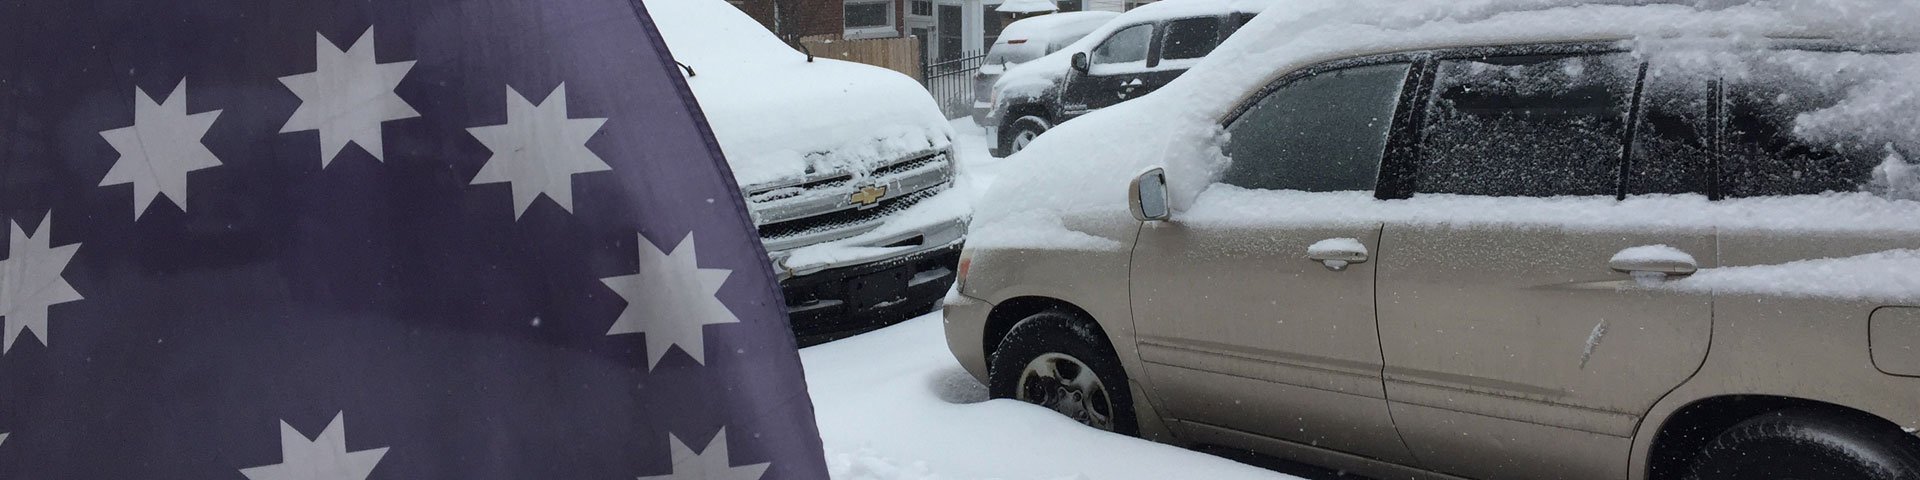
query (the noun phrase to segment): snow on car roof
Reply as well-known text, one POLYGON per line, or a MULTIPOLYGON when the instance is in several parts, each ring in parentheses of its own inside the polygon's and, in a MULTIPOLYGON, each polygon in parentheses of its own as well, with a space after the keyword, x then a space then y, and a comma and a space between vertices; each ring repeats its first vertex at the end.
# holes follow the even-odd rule
POLYGON ((1119 12, 1093 11, 1064 12, 1023 19, 1009 24, 990 48, 983 72, 993 74, 1002 73, 1003 64, 1017 64, 1033 60, 1066 46, 1118 16, 1119 12))
MULTIPOLYGON (((1124 201, 1130 176, 1149 167, 1164 167, 1175 211, 1188 210, 1232 161, 1221 153, 1227 136, 1218 122, 1248 95, 1283 74, 1324 61, 1371 54, 1462 46, 1625 39, 1639 55, 1662 49, 1747 52, 1749 58, 1772 37, 1827 37, 1854 44, 1910 45, 1920 22, 1920 4, 1866 0, 1636 2, 1632 5, 1551 0, 1281 0, 1242 28, 1192 70, 1154 93, 1059 124, 1006 162, 1020 167, 1019 175, 1004 175, 976 206, 973 245, 994 245, 995 221, 1021 222, 1020 238, 1043 236, 1034 229, 1050 229, 1061 239, 1128 230, 1088 222, 1132 223, 1124 201), (1035 213, 1036 204, 1050 212, 1035 213)), ((1861 127, 1879 125, 1873 134, 1920 143, 1920 128, 1913 112, 1920 111, 1920 86, 1910 80, 1920 74, 1920 55, 1882 55, 1883 66, 1864 60, 1838 66, 1800 65, 1816 74, 1822 68, 1848 82, 1829 85, 1848 94, 1841 111, 1825 112, 1845 120, 1825 119, 1818 114, 1802 117, 1801 126, 1815 120, 1861 127)), ((1017 72, 1055 60, 1064 63, 1073 47, 1013 70, 1017 72)), ((1903 201, 1902 208, 1920 215, 1920 207, 1903 201)), ((1062 242, 1051 244, 1094 246, 1100 242, 1062 242)), ((1920 218, 1900 217, 1909 224, 1920 225, 1920 218)), ((1098 41, 1098 33, 1081 42, 1098 41)))
POLYGON ((996 44, 1005 43, 1011 40, 1022 40, 1045 43, 1044 40, 1086 34, 1121 14, 1117 12, 1097 11, 1080 11, 1078 12, 1063 12, 1021 19, 1007 25, 1001 32, 996 44))
POLYGON ((1028 13, 1057 11, 1059 9, 1052 0, 1007 0, 996 8, 994 10, 998 12, 1013 13, 1028 13))
POLYGON ((1161 0, 1129 10, 1070 45, 1048 55, 1009 70, 993 88, 1016 94, 1031 94, 1052 87, 1057 79, 1066 74, 1072 53, 1089 51, 1116 31, 1123 27, 1165 20, 1201 16, 1223 15, 1229 13, 1259 13, 1280 0, 1161 0))

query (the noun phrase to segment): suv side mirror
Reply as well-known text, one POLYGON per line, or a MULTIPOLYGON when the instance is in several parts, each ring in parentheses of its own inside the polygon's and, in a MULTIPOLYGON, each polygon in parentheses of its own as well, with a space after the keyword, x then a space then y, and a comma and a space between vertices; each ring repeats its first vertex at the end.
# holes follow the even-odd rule
POLYGON ((1090 70, 1090 63, 1087 53, 1083 52, 1076 52, 1071 58, 1071 67, 1080 73, 1085 74, 1090 70))
POLYGON ((1159 167, 1154 167, 1136 176, 1129 184, 1129 200, 1131 213, 1138 221, 1163 221, 1170 218, 1170 211, 1163 169, 1159 167))

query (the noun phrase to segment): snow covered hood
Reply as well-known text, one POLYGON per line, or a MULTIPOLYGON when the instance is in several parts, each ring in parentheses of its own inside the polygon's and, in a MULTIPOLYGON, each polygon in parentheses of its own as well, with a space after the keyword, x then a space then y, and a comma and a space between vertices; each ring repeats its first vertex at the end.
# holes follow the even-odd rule
POLYGON ((651 0, 646 5, 676 60, 692 68, 696 74, 687 80, 719 142, 739 184, 744 188, 797 182, 815 172, 859 172, 918 153, 948 148, 953 132, 923 87, 903 74, 872 66, 822 58, 811 62, 733 6, 721 0, 651 0))

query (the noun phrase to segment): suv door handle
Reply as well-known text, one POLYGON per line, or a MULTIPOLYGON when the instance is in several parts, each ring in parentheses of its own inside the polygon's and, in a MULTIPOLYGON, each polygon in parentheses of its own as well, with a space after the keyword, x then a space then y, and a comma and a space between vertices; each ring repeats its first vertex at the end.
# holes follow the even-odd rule
POLYGON ((1609 260, 1609 267, 1618 272, 1634 274, 1660 274, 1672 276, 1680 276, 1693 274, 1699 269, 1695 259, 1689 254, 1676 248, 1664 245, 1652 245, 1623 249, 1609 260))
POLYGON ((1308 260, 1319 261, 1342 261, 1350 263, 1363 263, 1367 261, 1369 257, 1367 252, 1363 251, 1321 251, 1315 252, 1311 251, 1308 255, 1308 260))
POLYGON ((1337 238, 1322 240, 1308 247, 1307 258, 1312 261, 1321 262, 1328 268, 1336 271, 1344 269, 1347 265, 1366 262, 1369 258, 1368 252, 1364 244, 1353 238, 1337 238))

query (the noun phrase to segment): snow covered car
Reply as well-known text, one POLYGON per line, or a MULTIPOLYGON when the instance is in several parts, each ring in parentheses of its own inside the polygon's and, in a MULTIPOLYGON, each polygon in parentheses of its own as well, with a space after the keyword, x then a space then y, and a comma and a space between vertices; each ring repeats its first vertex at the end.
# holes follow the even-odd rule
POLYGON ((1917 5, 1851 4, 1580 5, 1512 11, 1430 2, 1302 2, 1258 18, 1199 67, 1158 93, 1063 125, 1018 154, 1023 176, 1001 179, 983 198, 944 313, 950 351, 993 395, 1041 404, 1095 427, 1180 444, 1250 450, 1381 478, 1583 479, 1920 478, 1920 201, 1920 117, 1917 5))
POLYGON ((991 95, 993 85, 1007 69, 1042 57, 1057 51, 1077 41, 1119 15, 1119 12, 1095 11, 1079 11, 1048 14, 1016 21, 1006 26, 988 52, 975 77, 973 119, 976 124, 985 126, 987 115, 993 105, 991 95))
POLYGON ((988 142, 994 156, 1005 156, 1018 151, 1033 139, 1059 123, 1154 91, 1184 73, 1267 5, 1272 0, 1165 0, 1141 6, 1112 19, 1080 40, 1049 55, 1007 70, 991 89, 989 112, 976 122, 988 127, 993 138, 988 142))
POLYGON ((952 131, 923 87, 902 74, 871 66, 808 56, 787 45, 735 7, 719 0, 659 0, 646 3, 676 60, 688 67, 686 78, 728 160, 783 287, 796 334, 811 337, 869 326, 877 320, 899 320, 932 310, 953 279, 952 270, 966 229, 963 215, 917 207, 950 187, 953 177, 952 131))

